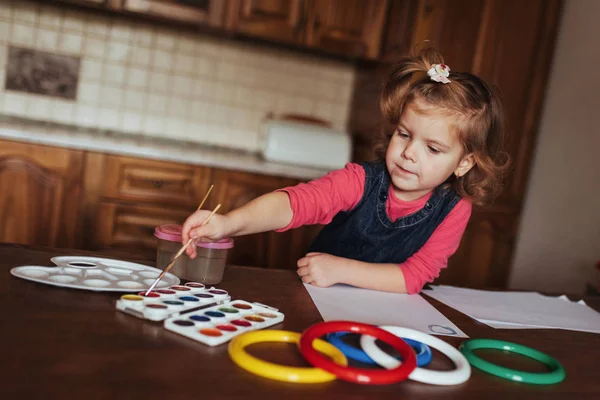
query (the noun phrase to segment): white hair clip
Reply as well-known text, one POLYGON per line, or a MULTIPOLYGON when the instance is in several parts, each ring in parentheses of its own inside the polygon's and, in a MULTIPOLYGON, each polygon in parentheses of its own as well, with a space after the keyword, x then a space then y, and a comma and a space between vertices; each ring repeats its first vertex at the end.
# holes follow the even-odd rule
POLYGON ((433 64, 431 68, 428 70, 427 74, 432 81, 440 82, 446 84, 451 82, 448 78, 450 72, 450 68, 444 64, 433 64))

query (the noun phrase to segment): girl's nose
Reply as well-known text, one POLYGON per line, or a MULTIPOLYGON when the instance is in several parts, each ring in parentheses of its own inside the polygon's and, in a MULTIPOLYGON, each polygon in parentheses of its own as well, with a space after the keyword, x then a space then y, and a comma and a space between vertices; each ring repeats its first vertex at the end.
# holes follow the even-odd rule
POLYGON ((416 150, 413 144, 414 143, 408 143, 407 145, 402 153, 402 157, 409 161, 416 162, 416 150))

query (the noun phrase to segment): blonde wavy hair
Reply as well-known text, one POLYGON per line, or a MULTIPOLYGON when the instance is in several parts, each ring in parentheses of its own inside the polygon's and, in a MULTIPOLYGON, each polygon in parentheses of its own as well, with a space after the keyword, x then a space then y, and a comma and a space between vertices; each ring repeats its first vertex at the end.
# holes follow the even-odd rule
MULTIPOLYGON (((502 151, 504 136, 504 114, 499 94, 478 77, 469 73, 451 71, 449 77, 450 83, 446 84, 432 81, 426 73, 433 64, 445 64, 441 54, 432 48, 424 48, 416 54, 400 59, 391 72, 384 89, 380 104, 383 115, 394 127, 398 125, 403 112, 408 105, 414 105, 415 101, 420 100, 433 107, 441 113, 457 117, 456 129, 463 148, 463 154, 473 154, 475 165, 463 177, 452 176, 444 183, 453 187, 459 195, 477 205, 481 205, 491 202, 502 190, 502 181, 510 164, 508 154, 502 151)), ((393 132, 388 131, 383 133, 376 147, 376 155, 383 160, 393 132)))

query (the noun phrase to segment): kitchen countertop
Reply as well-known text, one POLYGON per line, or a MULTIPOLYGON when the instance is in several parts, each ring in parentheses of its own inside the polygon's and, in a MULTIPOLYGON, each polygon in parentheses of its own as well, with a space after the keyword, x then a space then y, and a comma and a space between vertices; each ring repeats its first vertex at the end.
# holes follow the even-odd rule
POLYGON ((58 124, 38 122, 10 117, 0 117, 0 139, 67 148, 165 161, 169 161, 242 171, 267 175, 306 180, 317 178, 326 174, 328 170, 288 164, 270 162, 261 158, 259 154, 240 150, 206 145, 199 143, 102 130, 73 127, 58 124))

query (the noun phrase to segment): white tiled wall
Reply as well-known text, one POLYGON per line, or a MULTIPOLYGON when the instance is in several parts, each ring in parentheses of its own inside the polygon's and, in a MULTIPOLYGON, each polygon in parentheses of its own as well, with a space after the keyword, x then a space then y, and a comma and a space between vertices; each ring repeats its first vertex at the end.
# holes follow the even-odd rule
POLYGON ((301 113, 330 120, 338 130, 346 127, 354 73, 353 68, 346 64, 259 46, 234 42, 123 19, 20 0, 1 0, 0 5, 0 114, 88 127, 111 129, 128 133, 175 138, 256 151, 260 121, 268 113, 301 113), (81 57, 81 70, 76 101, 4 90, 8 46, 12 45, 81 57))

